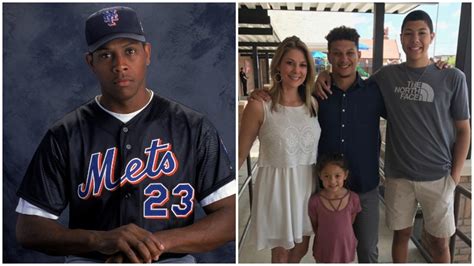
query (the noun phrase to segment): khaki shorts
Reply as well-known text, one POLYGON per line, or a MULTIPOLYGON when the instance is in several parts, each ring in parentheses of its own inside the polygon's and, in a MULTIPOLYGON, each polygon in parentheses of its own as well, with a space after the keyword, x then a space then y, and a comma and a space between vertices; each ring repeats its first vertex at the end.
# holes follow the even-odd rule
POLYGON ((392 230, 401 230, 413 226, 418 202, 421 206, 423 215, 425 230, 434 237, 445 238, 452 236, 455 231, 454 211, 453 207, 454 199, 455 182, 451 176, 447 176, 435 181, 412 181, 402 178, 386 178, 385 187, 386 221, 388 227, 392 230))

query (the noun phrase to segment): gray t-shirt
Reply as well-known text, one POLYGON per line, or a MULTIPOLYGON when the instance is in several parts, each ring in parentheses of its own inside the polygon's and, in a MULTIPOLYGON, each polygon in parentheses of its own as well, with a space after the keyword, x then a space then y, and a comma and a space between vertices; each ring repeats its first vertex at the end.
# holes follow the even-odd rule
POLYGON ((454 121, 469 119, 468 91, 464 73, 455 68, 439 70, 433 63, 425 68, 411 68, 403 64, 385 66, 373 75, 380 88, 386 106, 387 114, 386 150, 385 159, 385 173, 387 177, 398 178, 405 178, 416 181, 430 181, 439 179, 450 174, 452 163, 452 156, 455 139, 455 132, 454 121))

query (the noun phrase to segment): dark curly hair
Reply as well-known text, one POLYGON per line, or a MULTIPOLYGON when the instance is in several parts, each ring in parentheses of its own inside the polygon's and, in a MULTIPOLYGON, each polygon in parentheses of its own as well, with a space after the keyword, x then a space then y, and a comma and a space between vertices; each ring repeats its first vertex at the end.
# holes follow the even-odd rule
POLYGON ((328 51, 330 51, 330 49, 332 42, 342 40, 346 40, 351 41, 355 43, 357 48, 359 47, 359 39, 360 35, 358 33, 355 29, 344 26, 339 26, 341 27, 334 28, 330 31, 326 37, 325 37, 328 42, 328 51))

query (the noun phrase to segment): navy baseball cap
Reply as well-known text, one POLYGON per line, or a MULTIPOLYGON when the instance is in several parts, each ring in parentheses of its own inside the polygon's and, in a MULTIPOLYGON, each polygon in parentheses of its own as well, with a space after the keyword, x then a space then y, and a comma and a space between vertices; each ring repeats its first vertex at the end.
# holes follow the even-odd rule
POLYGON ((102 9, 89 16, 86 22, 86 28, 85 30, 88 47, 89 52, 93 52, 106 43, 114 39, 121 38, 128 38, 143 42, 146 41, 142 25, 136 13, 132 8, 121 6, 116 6, 102 9))

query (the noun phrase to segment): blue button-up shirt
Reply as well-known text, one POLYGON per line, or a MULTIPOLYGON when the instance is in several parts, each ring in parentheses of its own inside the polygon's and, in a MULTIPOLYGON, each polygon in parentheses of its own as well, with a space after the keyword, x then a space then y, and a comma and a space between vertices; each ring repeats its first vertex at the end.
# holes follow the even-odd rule
POLYGON ((318 117, 322 132, 319 144, 318 151, 319 155, 330 153, 340 153, 345 157, 349 164, 349 169, 348 188, 358 193, 364 193, 375 189, 379 183, 379 166, 380 144, 381 140, 379 126, 381 116, 386 117, 385 105, 378 86, 375 81, 369 80, 362 80, 358 74, 356 80, 348 90, 342 91, 333 81, 332 88, 332 93, 327 100, 318 99, 319 105, 318 117))

